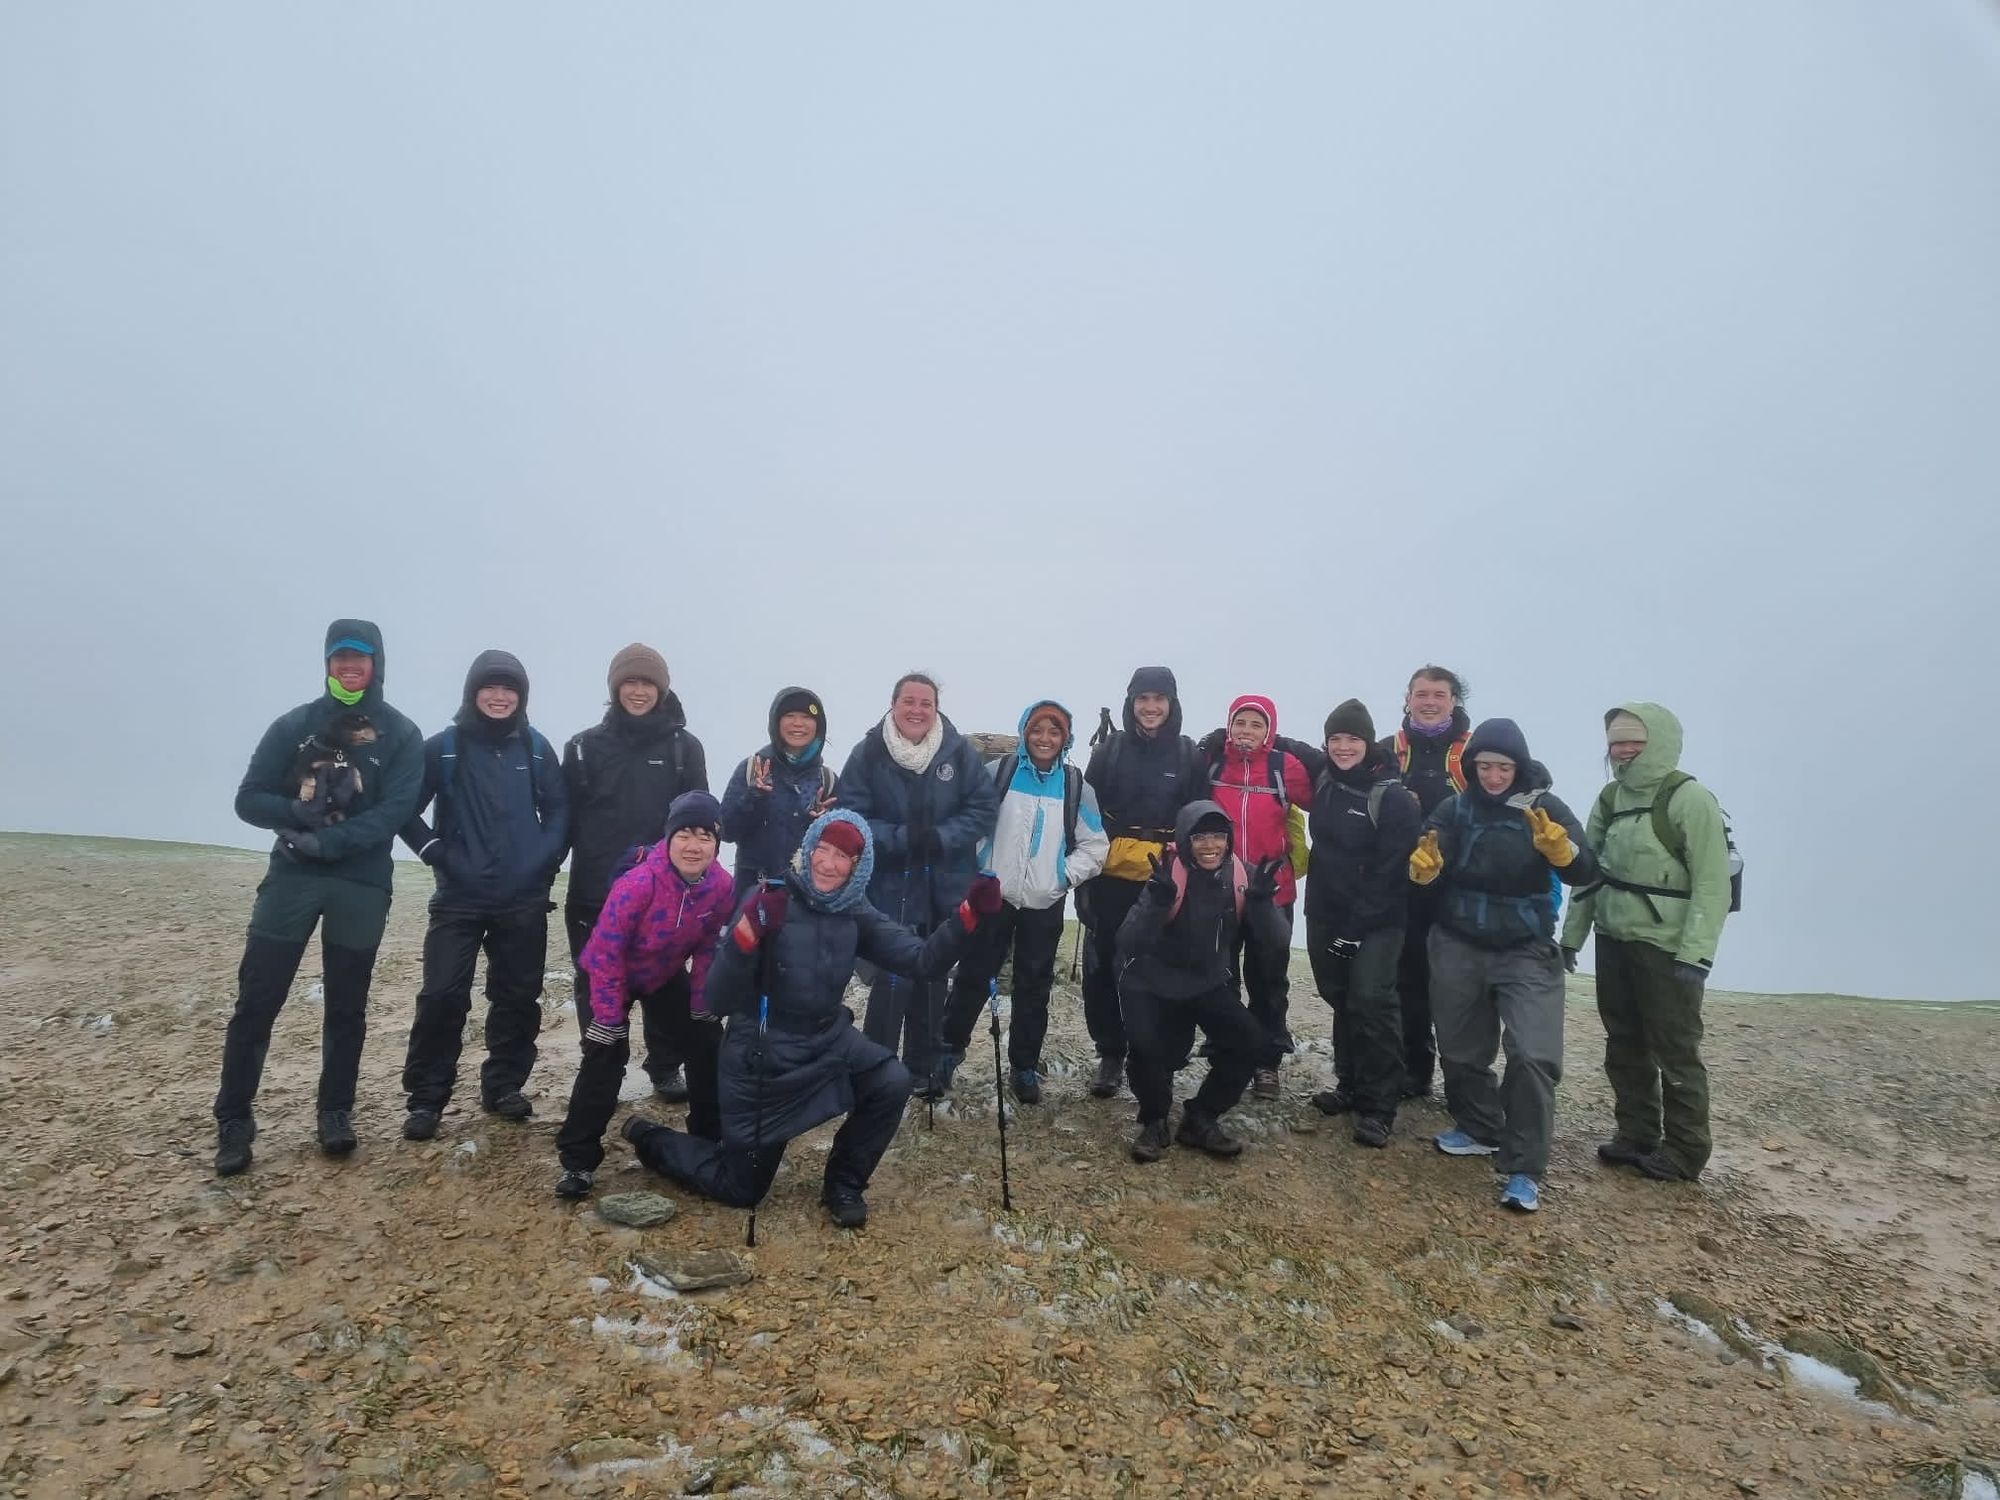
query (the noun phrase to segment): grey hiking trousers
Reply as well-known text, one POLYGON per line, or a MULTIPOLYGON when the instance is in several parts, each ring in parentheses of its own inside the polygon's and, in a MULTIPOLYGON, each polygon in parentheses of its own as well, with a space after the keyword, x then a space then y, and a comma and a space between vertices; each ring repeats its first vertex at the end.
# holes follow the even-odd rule
POLYGON ((1553 1130, 1555 1093, 1563 1067, 1564 971, 1559 948, 1552 942, 1530 942, 1499 950, 1478 947, 1455 936, 1441 924, 1432 928, 1428 943, 1432 1010, 1447 1107, 1459 1128, 1480 1141, 1500 1146, 1496 1165, 1503 1174, 1524 1173, 1539 1180, 1545 1175, 1553 1130), (1492 1064, 1504 1048, 1505 1075, 1496 1081, 1492 1064))

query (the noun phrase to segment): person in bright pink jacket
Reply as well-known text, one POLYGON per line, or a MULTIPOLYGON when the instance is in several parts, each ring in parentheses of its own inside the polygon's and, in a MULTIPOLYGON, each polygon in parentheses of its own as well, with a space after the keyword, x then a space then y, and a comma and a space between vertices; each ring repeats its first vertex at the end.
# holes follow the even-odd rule
MULTIPOLYGON (((1290 944, 1297 885, 1291 859, 1290 808, 1310 808, 1313 794, 1311 780, 1300 760, 1273 745, 1278 729, 1274 700, 1264 695, 1245 694, 1231 702, 1227 730, 1212 734, 1203 746, 1209 752, 1213 799, 1230 818, 1239 855, 1252 868, 1280 859, 1275 905, 1283 927, 1282 943, 1260 937, 1249 923, 1240 927, 1236 968, 1239 994, 1247 991, 1249 1011, 1284 1054, 1294 1050, 1287 1024, 1290 944)), ((1280 1095, 1276 1068, 1261 1068, 1253 1076, 1252 1097, 1274 1099, 1280 1095)))
POLYGON ((555 1190, 559 1197, 580 1198, 589 1194, 603 1156, 603 1133, 615 1111, 629 1056, 629 1015, 636 998, 645 997, 650 1007, 680 973, 692 971, 685 1006, 668 1006, 665 1030, 687 1069, 690 1135, 720 1139, 717 1066, 721 1027, 707 1007, 707 980, 722 930, 734 914, 735 888, 731 874, 719 864, 721 808, 710 793, 692 790, 672 802, 662 838, 614 882, 578 963, 587 988, 591 1019, 584 1036, 582 1062, 557 1144, 564 1170, 555 1190))

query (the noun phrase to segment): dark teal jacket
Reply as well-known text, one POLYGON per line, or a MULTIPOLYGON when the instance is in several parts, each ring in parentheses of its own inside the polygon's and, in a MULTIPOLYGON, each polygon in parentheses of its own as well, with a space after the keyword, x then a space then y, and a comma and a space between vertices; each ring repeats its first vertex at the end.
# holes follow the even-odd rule
POLYGON ((372 743, 355 747, 351 757, 361 776, 362 790, 343 821, 314 828, 323 857, 303 859, 278 842, 270 855, 269 879, 285 879, 307 874, 333 876, 389 890, 392 885, 392 845, 398 831, 415 812, 424 781, 423 742, 418 727, 382 699, 385 665, 380 631, 372 622, 345 618, 327 627, 326 654, 340 639, 353 638, 374 645, 375 676, 361 702, 350 709, 326 690, 324 666, 320 696, 284 714, 264 732, 234 798, 236 815, 251 826, 272 830, 310 827, 300 814, 295 763, 302 745, 349 713, 365 715, 376 733, 372 743))

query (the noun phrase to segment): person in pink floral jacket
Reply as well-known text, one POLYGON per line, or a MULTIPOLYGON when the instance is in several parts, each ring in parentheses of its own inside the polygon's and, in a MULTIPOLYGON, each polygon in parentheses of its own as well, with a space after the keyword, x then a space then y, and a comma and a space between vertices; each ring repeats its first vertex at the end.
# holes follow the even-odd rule
POLYGON ((690 791, 677 797, 670 807, 663 838, 615 880, 578 964, 588 988, 591 1019, 584 1036, 582 1061, 557 1144, 563 1171, 555 1189, 559 1198, 587 1197, 604 1154, 602 1135, 616 1109, 629 1055, 629 1014, 636 997, 655 998, 681 971, 692 969, 686 1007, 668 1010, 668 1039, 685 1061, 689 1094, 688 1133, 699 1137, 720 1139, 717 1062, 721 1028, 707 1008, 707 979, 721 932, 734 913, 735 891, 731 875, 718 863, 721 805, 708 792, 690 791))

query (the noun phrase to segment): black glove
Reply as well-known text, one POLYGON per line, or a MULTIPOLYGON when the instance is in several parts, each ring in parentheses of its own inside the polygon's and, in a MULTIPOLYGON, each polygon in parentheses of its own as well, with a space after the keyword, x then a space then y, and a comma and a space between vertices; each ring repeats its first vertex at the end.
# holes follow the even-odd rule
POLYGON ((1676 961, 1673 965, 1673 975, 1678 985, 1685 991, 1692 991, 1697 997, 1704 991, 1709 972, 1707 966, 1676 961))
POLYGON ((1579 950, 1568 947, 1562 947, 1561 952, 1565 972, 1573 974, 1577 972, 1578 968, 1579 950))
POLYGON ((1223 754, 1228 742, 1228 733, 1226 728, 1218 728, 1211 731, 1198 742, 1199 748, 1207 759, 1212 760, 1223 754))
POLYGON ((1361 939, 1346 937, 1336 937, 1328 941, 1327 947, 1331 956, 1337 960, 1348 961, 1356 957, 1361 950, 1361 939))
POLYGON ((1270 900, 1275 898, 1279 884, 1279 874, 1286 861, 1279 857, 1253 867, 1246 884, 1245 893, 1247 900, 1270 900))
POLYGON ((1177 892, 1177 884, 1172 875, 1172 856, 1148 855, 1151 873, 1147 882, 1148 889, 1170 903, 1177 892))
POLYGON ((278 831, 277 837, 281 845, 295 858, 318 859, 323 857, 318 834, 308 831, 287 829, 278 831))

